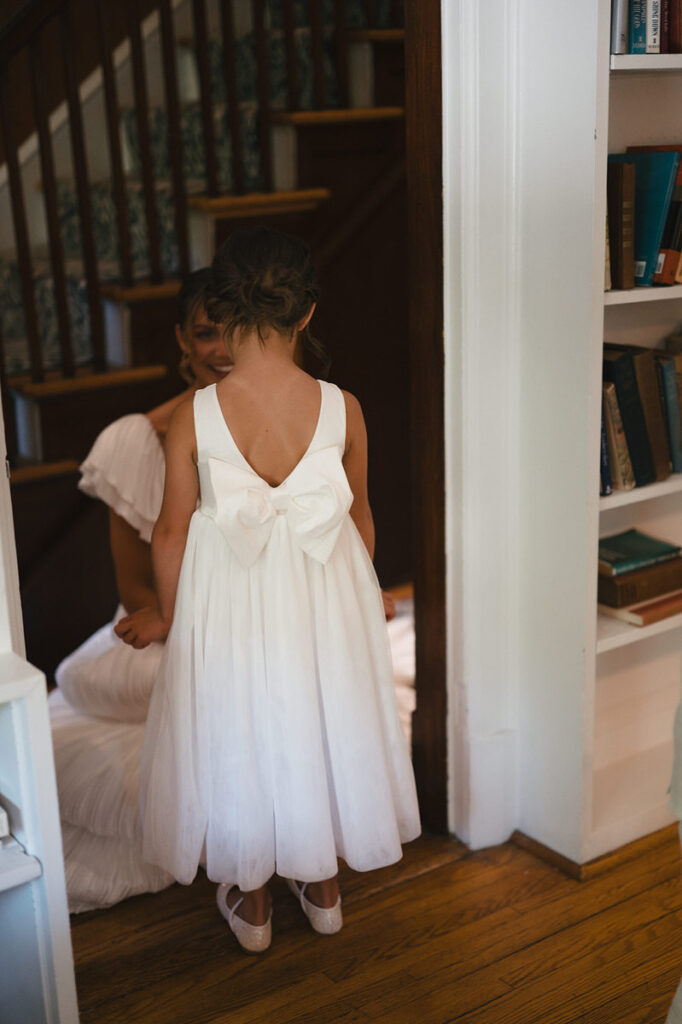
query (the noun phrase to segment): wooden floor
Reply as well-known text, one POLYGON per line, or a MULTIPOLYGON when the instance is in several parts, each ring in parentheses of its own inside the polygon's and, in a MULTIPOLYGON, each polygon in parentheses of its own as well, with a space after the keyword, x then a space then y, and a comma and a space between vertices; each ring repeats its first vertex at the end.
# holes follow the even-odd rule
POLYGON ((343 871, 345 927, 336 937, 315 936, 290 893, 278 881, 274 886, 273 945, 268 953, 253 958, 241 953, 214 905, 215 887, 202 875, 191 887, 175 886, 160 895, 133 898, 109 910, 73 917, 73 937, 82 1024, 328 1024, 362 1022, 390 1024, 654 1024, 664 1021, 682 972, 682 889, 678 841, 669 829, 651 849, 589 881, 577 882, 511 844, 474 854, 452 840, 424 837, 406 848, 401 864, 364 877, 343 871))

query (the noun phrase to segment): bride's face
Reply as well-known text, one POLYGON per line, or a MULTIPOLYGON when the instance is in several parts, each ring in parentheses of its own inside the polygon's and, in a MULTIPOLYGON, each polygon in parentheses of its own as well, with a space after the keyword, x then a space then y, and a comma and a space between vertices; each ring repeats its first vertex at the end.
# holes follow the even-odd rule
POLYGON ((193 318, 185 326, 183 330, 177 328, 178 340, 181 347, 188 355, 190 367, 196 380, 197 387, 202 388, 222 380, 232 368, 233 362, 228 352, 220 327, 208 318, 203 306, 199 306, 193 318))

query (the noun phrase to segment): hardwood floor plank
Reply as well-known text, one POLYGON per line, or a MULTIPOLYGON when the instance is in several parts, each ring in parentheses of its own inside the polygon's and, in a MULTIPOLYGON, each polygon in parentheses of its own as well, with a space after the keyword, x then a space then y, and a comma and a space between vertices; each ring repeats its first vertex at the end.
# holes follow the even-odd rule
POLYGON ((175 886, 161 894, 135 898, 106 911, 73 918, 73 935, 82 1024, 309 1024, 330 1024, 372 1021, 388 1024, 498 1024, 656 1024, 656 1015, 671 1001, 682 971, 682 890, 678 844, 672 840, 587 882, 577 882, 511 844, 476 853, 447 840, 424 837, 406 849, 402 863, 367 876, 341 870, 346 926, 338 936, 316 937, 280 879, 274 886, 273 948, 262 957, 245 957, 215 908, 215 886, 202 874, 191 887, 175 886))

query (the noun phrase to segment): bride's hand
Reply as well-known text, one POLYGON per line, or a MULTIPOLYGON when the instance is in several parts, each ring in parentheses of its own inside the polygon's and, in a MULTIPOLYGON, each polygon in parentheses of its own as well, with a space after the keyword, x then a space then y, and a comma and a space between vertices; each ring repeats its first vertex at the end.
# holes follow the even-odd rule
POLYGON ((164 642, 169 631, 157 608, 145 607, 123 618, 114 626, 114 631, 121 640, 136 649, 143 649, 153 642, 164 642))
POLYGON ((381 592, 386 620, 387 622, 392 620, 396 614, 396 610, 395 601, 392 595, 386 591, 382 590, 381 592))

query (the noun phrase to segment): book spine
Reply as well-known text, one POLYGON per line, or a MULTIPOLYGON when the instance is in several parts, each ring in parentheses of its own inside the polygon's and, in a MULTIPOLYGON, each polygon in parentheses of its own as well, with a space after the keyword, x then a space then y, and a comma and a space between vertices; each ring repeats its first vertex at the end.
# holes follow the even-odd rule
POLYGON ((604 409, 604 401, 602 396, 601 434, 600 453, 600 496, 606 496, 612 493, 612 488, 608 448, 606 433, 604 409))
POLYGON ((657 361, 657 366, 665 411, 673 474, 682 472, 682 425, 680 417, 680 406, 674 359, 670 358, 662 358, 657 361))
POLYGON ((654 482, 656 478, 652 453, 637 383, 632 354, 624 350, 617 359, 604 359, 604 377, 615 384, 617 398, 637 487, 654 482))
POLYGON ((627 54, 629 47, 629 34, 628 30, 629 12, 629 0, 612 0, 611 25, 611 53, 616 54, 627 54))
POLYGON ((635 479, 617 399, 615 384, 611 383, 606 383, 603 388, 603 405, 612 482, 612 487, 618 490, 632 490, 635 486, 635 479))
POLYGON ((657 597, 670 591, 682 588, 682 560, 678 558, 622 576, 611 577, 600 574, 598 578, 598 602, 613 607, 622 607, 657 597))
POLYGON ((660 53, 666 53, 670 52, 670 8, 671 0, 661 0, 661 26, 660 53))
POLYGON ((682 184, 676 183, 670 205, 659 252, 656 268, 653 280, 655 284, 674 284, 679 265, 682 248, 682 184))
POLYGON ((645 8, 646 0, 630 0, 629 13, 629 51, 631 54, 646 53, 646 23, 645 8))
POLYGON ((639 559, 625 560, 617 565, 611 567, 610 575, 615 577, 638 570, 658 565, 670 560, 670 556, 665 554, 657 556, 652 556, 648 558, 639 559))
POLYGON ((645 52, 648 54, 655 54, 660 53, 660 0, 646 0, 646 30, 645 34, 646 42, 646 48, 645 52))
POLYGON ((670 13, 669 17, 670 21, 669 34, 669 52, 674 53, 678 53, 682 52, 682 0, 670 0, 670 13))
POLYGON ((667 432, 658 379, 655 357, 652 350, 633 353, 635 373, 656 475, 656 481, 662 481, 671 475, 671 463, 667 432))
POLYGON ((610 242, 608 222, 608 214, 606 218, 605 239, 605 267, 604 288, 605 292, 611 290, 612 286, 610 251, 610 242))
POLYGON ((634 225, 636 174, 634 163, 609 162, 607 172, 607 203, 609 226, 609 241, 612 287, 619 289, 629 289, 635 286, 634 246, 634 225))
POLYGON ((680 152, 673 152, 674 163, 670 168, 667 184, 660 182, 655 188, 652 181, 635 193, 635 208, 637 219, 635 225, 635 240, 637 244, 635 255, 635 285, 646 287, 652 285, 664 230, 675 186, 680 160, 680 152))

